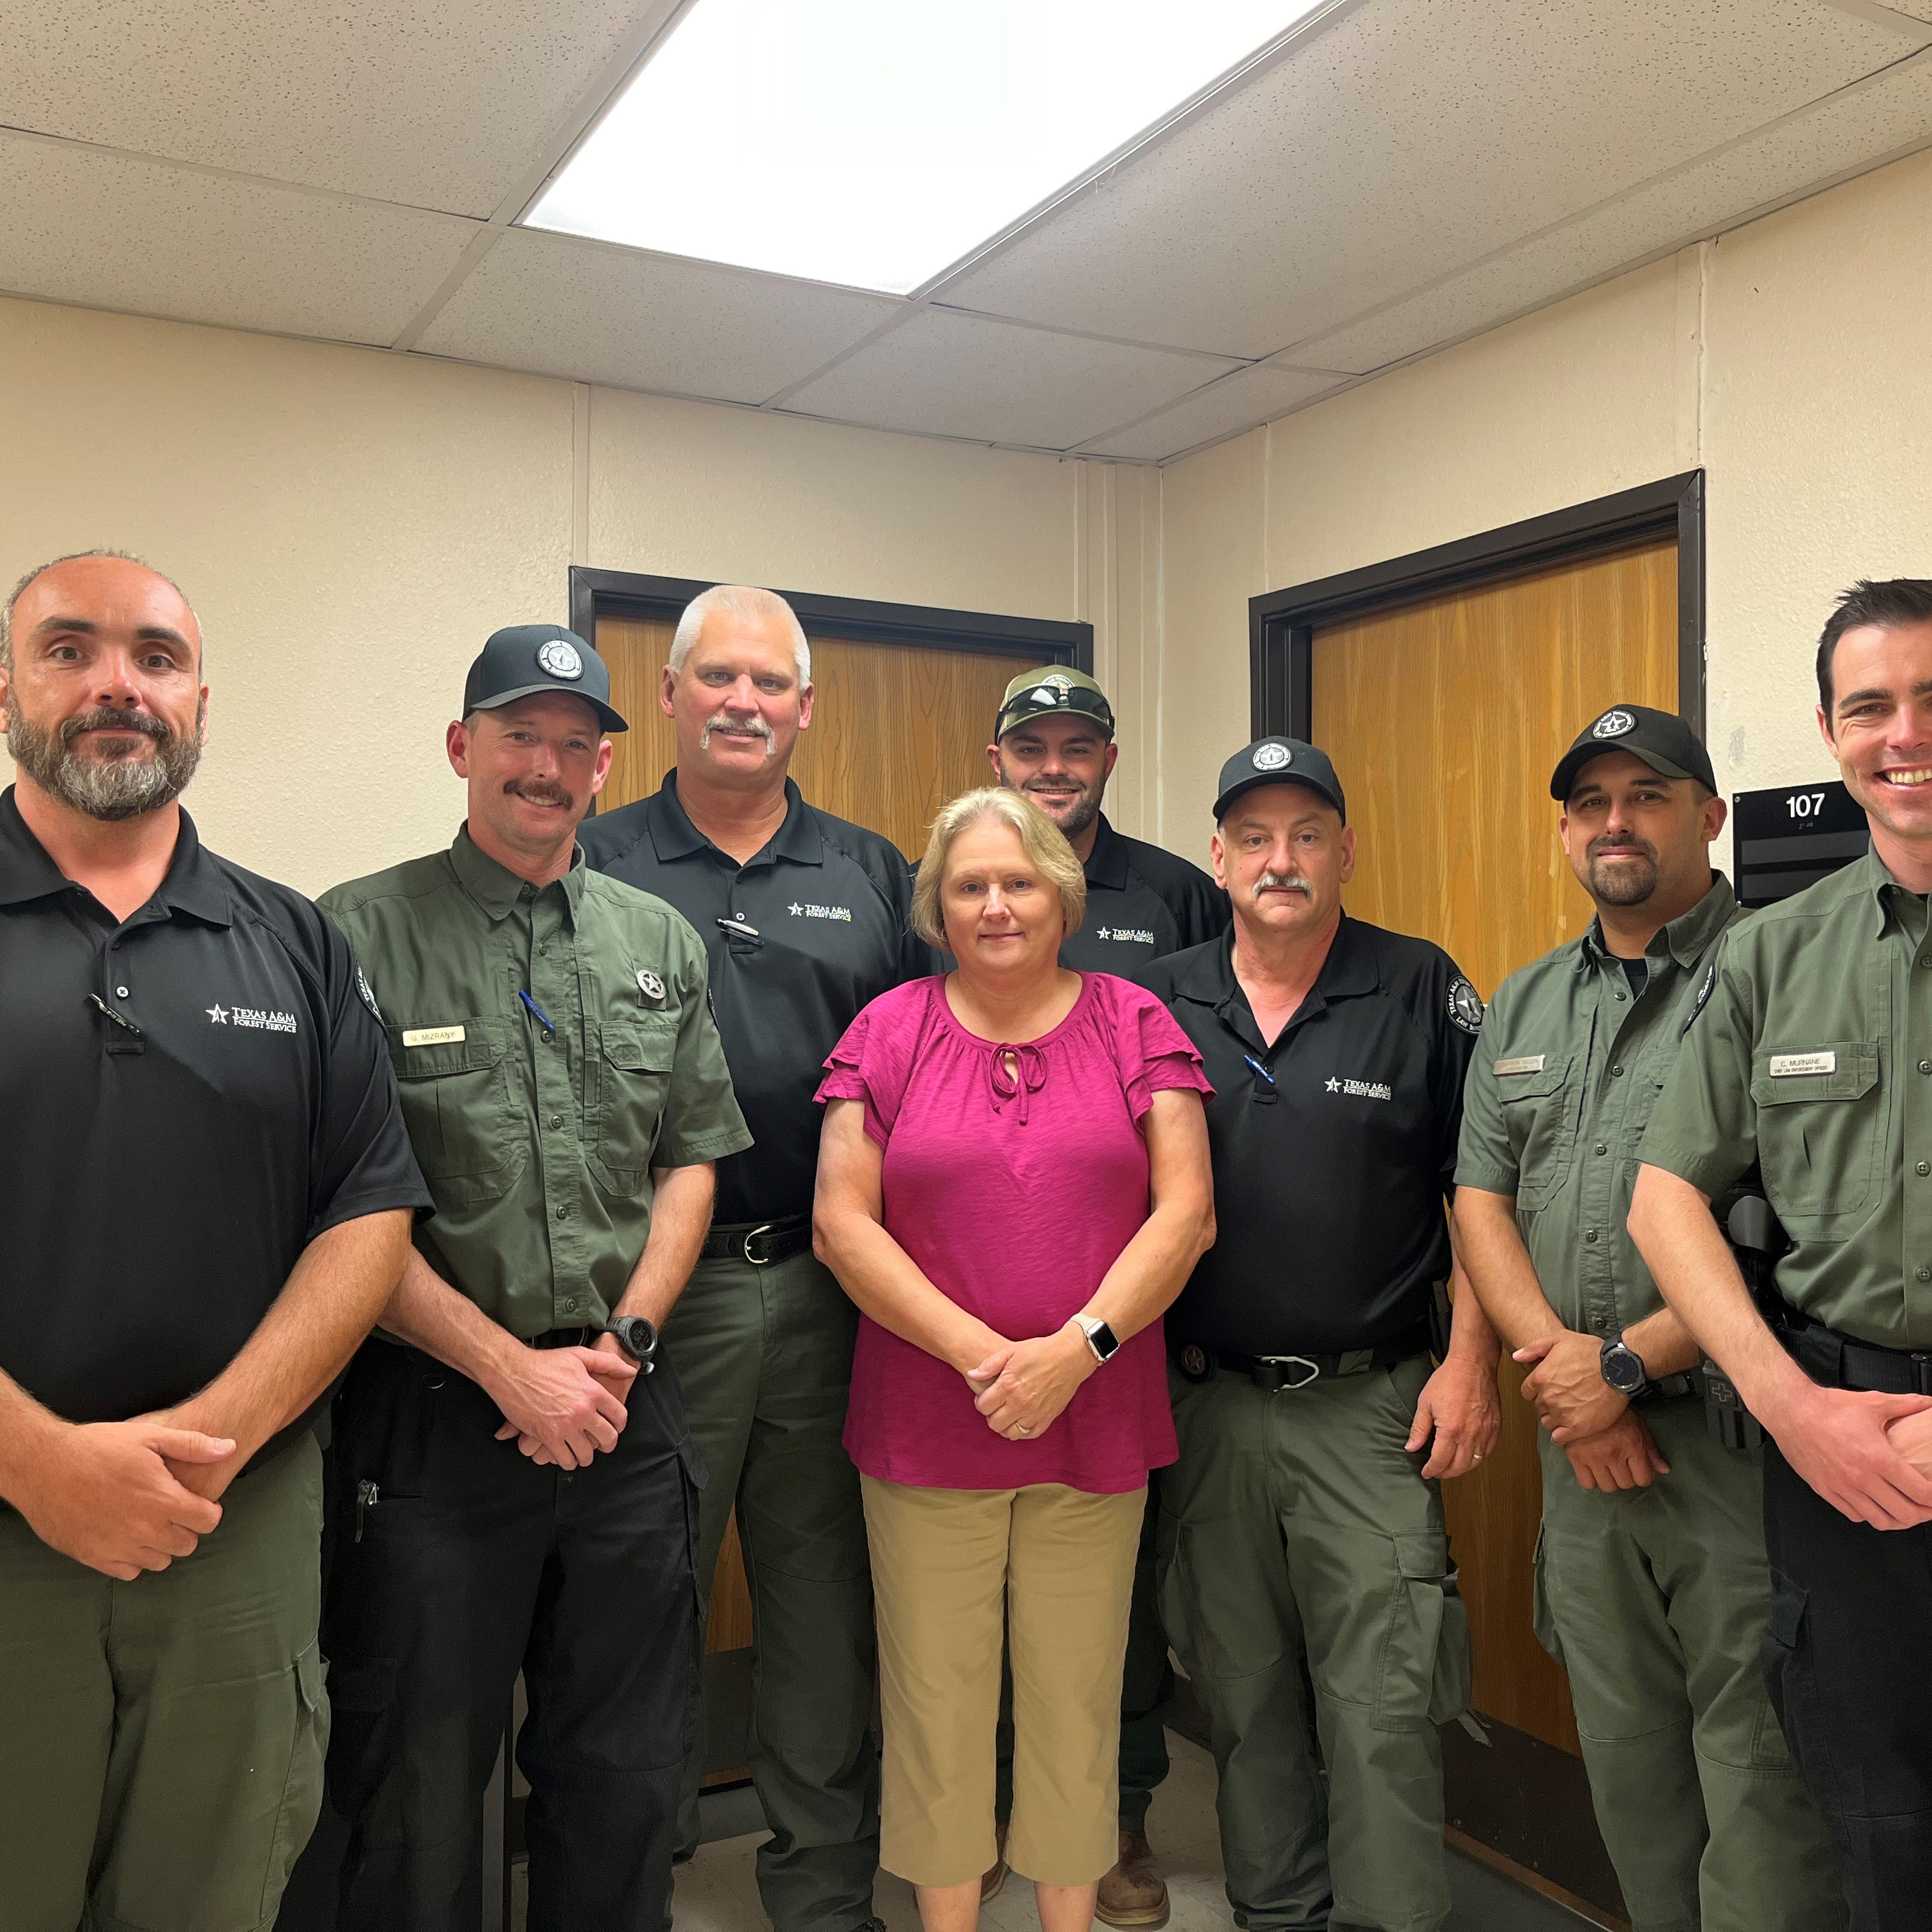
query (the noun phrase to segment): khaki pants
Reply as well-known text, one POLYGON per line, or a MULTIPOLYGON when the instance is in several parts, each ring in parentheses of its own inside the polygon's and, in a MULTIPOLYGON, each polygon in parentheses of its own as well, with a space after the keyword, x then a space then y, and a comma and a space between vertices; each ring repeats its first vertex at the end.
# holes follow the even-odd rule
POLYGON ((89 1569, 43 1544, 16 1514, 0 1514, 0 1925, 17 1932, 236 1932, 273 1925, 288 1873, 311 1832, 320 1807, 328 1715, 316 1642, 321 1519, 320 1455, 306 1434, 225 1492, 223 1520, 189 1557, 124 1583, 89 1569))
POLYGON ((995 1731, 1000 1696, 1004 1620, 1014 1682, 1014 1801, 1007 1855, 1014 1870, 1050 1885, 1096 1882, 1118 1855, 1118 1762, 1122 1672, 1135 1561, 1145 1507, 1145 1490, 1097 1496, 1054 1484, 992 1492, 898 1486, 866 1477, 862 1484, 877 1606, 884 1736, 881 1864, 915 1884, 938 1888, 976 1880, 994 1862, 995 1731))

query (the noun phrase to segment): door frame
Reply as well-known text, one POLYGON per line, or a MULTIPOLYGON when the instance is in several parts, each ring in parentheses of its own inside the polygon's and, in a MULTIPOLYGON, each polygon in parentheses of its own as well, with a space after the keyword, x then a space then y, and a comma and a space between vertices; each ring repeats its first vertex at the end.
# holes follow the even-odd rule
POLYGON ((1312 644, 1317 629, 1462 587, 1666 536, 1674 536, 1677 544, 1679 713, 1701 742, 1706 730, 1706 472, 1700 468, 1558 511, 1354 570, 1255 597, 1250 601, 1251 730, 1253 738, 1281 735, 1307 740, 1312 726, 1312 644))
MULTIPOLYGON (((1094 629, 1091 624, 914 605, 818 593, 778 591, 796 614, 808 640, 819 635, 998 655, 1034 650, 1039 662, 1060 664, 1092 674, 1094 629)), ((722 580, 694 580, 572 566, 568 573, 570 628, 595 647, 597 620, 602 615, 632 618, 674 619, 692 599, 722 580)))

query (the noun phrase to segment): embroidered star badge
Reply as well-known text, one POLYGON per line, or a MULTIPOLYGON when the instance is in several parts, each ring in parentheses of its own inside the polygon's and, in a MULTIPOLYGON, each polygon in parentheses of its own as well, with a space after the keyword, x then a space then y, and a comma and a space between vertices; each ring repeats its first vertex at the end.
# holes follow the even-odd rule
POLYGON ((218 1004, 206 1010, 212 1022, 217 1024, 226 1024, 228 1018, 228 1011, 218 1004))
POLYGON ((803 907, 799 903, 794 902, 790 905, 788 910, 791 916, 802 916, 803 907))
POLYGON ((1326 1090, 1330 1094, 1339 1093, 1341 1084, 1339 1078, 1330 1077, 1325 1083, 1326 1090))

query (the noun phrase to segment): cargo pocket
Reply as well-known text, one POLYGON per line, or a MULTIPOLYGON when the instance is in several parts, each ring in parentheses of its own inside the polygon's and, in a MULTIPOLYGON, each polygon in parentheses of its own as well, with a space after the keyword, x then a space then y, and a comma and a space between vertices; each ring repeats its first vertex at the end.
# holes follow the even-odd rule
POLYGON ((1378 1673, 1373 1723, 1378 1730, 1406 1731, 1451 1721, 1468 1712, 1471 1691, 1471 1647, 1466 1607, 1460 1598, 1457 1571, 1449 1564, 1445 1536, 1427 1532, 1397 1535, 1392 1539, 1397 1572, 1391 1593, 1378 1673))
POLYGON ((1540 1646, 1558 1666, 1567 1668, 1549 1588, 1546 1551, 1546 1531, 1540 1526, 1534 1550, 1532 1588, 1532 1624, 1534 1634, 1540 1646))
POLYGON ((1796 1237, 1835 1238, 1867 1208, 1876 1187, 1888 1097, 1880 1078, 1876 1042, 1832 1042, 1801 1052, 1754 1054, 1750 1094, 1756 1107, 1758 1142, 1768 1194, 1786 1228, 1796 1237), (1827 1062, 1827 1071, 1794 1072, 1786 1069, 1827 1062))
POLYGON ((528 1153, 521 1137, 512 1134, 507 1073, 495 1027, 488 1018, 473 1017, 448 1024, 416 1029, 390 1024, 386 1029, 410 1145, 439 1205, 472 1204, 500 1198, 519 1173, 528 1153), (461 1037, 412 1046, 406 1042, 412 1034, 459 1034, 461 1037))
POLYGON ((272 1917, 293 1867, 314 1832, 321 1808, 331 1723, 330 1703, 325 1687, 326 1670, 317 1642, 312 1640, 296 1660, 289 1675, 293 1702, 293 1731, 282 1796, 262 1894, 258 1922, 265 1923, 272 1917))
POLYGON ((1773 1569, 1769 1612, 1760 1654, 1763 1674, 1780 1736, 1826 1823, 1834 1826, 1843 1814, 1838 1774, 1828 1748, 1818 1703, 1818 1688, 1810 1648, 1808 1597, 1804 1591, 1773 1569))
POLYGON ((400 1807, 386 1818, 371 1812, 386 1768, 397 1746, 395 1712, 398 1665, 388 1658, 352 1661, 338 1657, 332 1671, 330 1701, 334 1745, 326 1757, 327 1792, 334 1812, 360 1824, 366 1841, 373 1845, 398 1845, 403 1841, 400 1807))
POLYGON ((605 1022, 601 1030, 600 1081, 595 1148, 590 1162, 598 1181, 610 1192, 630 1196, 644 1190, 653 1162, 674 1060, 676 1037, 672 1022, 664 1016, 627 1014, 605 1022))
POLYGON ((1530 1212, 1545 1207, 1567 1180, 1571 1165, 1580 1109, 1582 1080, 1570 1080, 1576 1058, 1571 1055, 1529 1074, 1498 1076, 1494 1083, 1504 1130, 1511 1145, 1517 1148, 1518 1180, 1514 1197, 1519 1211, 1530 1212))

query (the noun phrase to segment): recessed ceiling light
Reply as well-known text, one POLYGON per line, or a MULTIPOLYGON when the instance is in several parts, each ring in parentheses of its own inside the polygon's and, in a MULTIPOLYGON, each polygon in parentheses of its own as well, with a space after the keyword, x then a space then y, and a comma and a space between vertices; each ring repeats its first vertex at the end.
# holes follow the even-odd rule
POLYGON ((1316 9, 1318 0, 698 0, 526 217, 530 226, 802 278, 900 294, 916 290, 1316 9))

